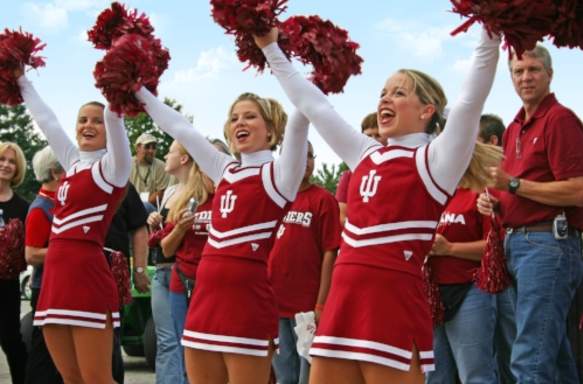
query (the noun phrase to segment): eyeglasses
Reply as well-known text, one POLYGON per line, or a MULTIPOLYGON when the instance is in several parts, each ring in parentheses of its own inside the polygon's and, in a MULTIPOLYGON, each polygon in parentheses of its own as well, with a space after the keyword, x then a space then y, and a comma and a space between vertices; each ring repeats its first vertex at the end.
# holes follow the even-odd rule
POLYGON ((144 145, 144 148, 149 149, 155 149, 157 148, 157 144, 155 143, 149 143, 144 145))

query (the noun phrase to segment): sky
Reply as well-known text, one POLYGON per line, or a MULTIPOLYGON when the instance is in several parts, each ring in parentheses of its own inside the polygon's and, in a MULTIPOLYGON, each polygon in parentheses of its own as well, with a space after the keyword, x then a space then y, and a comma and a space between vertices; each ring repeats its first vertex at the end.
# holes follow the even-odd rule
MULTIPOLYGON (((481 28, 475 24, 468 33, 451 37, 449 33, 462 22, 459 16, 450 12, 451 4, 448 0, 361 0, 357 2, 346 0, 289 0, 287 12, 281 17, 316 14, 348 30, 352 40, 360 44, 358 52, 364 59, 361 75, 350 78, 342 94, 330 96, 330 101, 341 115, 357 129, 364 115, 375 111, 380 91, 387 77, 400 68, 419 69, 435 77, 442 85, 451 103, 456 100, 481 28)), ((183 105, 183 112, 194 117, 194 126, 207 136, 223 138, 222 129, 229 106, 239 94, 249 91, 278 99, 290 113, 293 107, 280 88, 274 76, 268 73, 258 74, 252 69, 243 72, 244 65, 237 60, 233 40, 211 19, 209 0, 131 0, 123 3, 147 14, 155 28, 155 34, 169 50, 172 58, 168 69, 161 78, 158 96, 173 98, 183 105)), ((100 11, 111 3, 104 0, 0 0, 0 28, 20 28, 39 37, 47 46, 42 53, 46 58, 47 66, 28 73, 39 93, 54 111, 69 134, 73 136, 75 119, 79 106, 89 100, 104 100, 94 85, 93 68, 104 52, 93 48, 86 38, 86 31, 92 27, 100 11)), ((583 78, 581 74, 582 50, 558 49, 547 43, 553 57, 554 75, 552 89, 562 103, 583 118, 583 78)), ((501 53, 495 82, 484 109, 484 113, 496 113, 508 124, 522 105, 512 87, 507 66, 507 51, 501 53)), ((335 163, 341 162, 312 127, 309 136, 314 145, 318 162, 335 163)), ((297 68, 307 75, 311 70, 296 63, 297 68)))

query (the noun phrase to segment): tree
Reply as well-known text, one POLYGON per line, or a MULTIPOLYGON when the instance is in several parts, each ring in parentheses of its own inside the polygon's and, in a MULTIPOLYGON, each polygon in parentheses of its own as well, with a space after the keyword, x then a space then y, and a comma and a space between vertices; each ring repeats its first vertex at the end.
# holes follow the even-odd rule
POLYGON ((32 158, 35 153, 46 146, 47 143, 38 132, 34 130, 31 117, 26 111, 24 105, 9 107, 4 105, 0 105, 0 141, 9 141, 14 142, 21 147, 27 160, 27 168, 25 178, 22 184, 15 190, 18 194, 28 201, 32 201, 39 189, 40 185, 35 179, 32 168, 32 158))
MULTIPOLYGON (((154 124, 153 120, 145 113, 141 113, 137 116, 132 118, 126 117, 125 120, 125 124, 133 156, 135 153, 135 142, 141 133, 150 133, 158 140, 157 143, 156 157, 162 160, 168 151, 173 140, 171 136, 164 132, 154 124)), ((163 102, 180 113, 183 107, 175 100, 167 98, 163 102)), ((185 117, 192 123, 193 119, 190 115, 185 117)))
POLYGON ((337 165, 331 164, 323 163, 321 168, 317 170, 316 175, 312 176, 312 182, 319 185, 323 187, 333 194, 335 194, 336 190, 339 180, 341 174, 348 169, 347 165, 343 162, 337 165))

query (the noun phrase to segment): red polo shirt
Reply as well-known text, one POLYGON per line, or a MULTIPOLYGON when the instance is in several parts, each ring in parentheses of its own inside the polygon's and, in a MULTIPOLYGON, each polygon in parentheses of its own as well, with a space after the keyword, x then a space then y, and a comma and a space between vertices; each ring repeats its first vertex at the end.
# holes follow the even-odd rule
MULTIPOLYGON (((523 107, 519 112, 504 134, 503 143, 505 158, 501 167, 512 176, 523 179, 541 182, 548 182, 583 176, 583 126, 581 122, 573 112, 560 104, 552 93, 545 97, 533 115, 528 121, 524 121, 525 113, 523 107)), ((502 220, 504 227, 519 227, 545 221, 551 221, 564 208, 545 205, 510 193, 503 190, 500 195, 500 203, 502 220)), ((567 207, 565 210, 569 219, 569 223, 576 228, 583 229, 583 209, 575 207, 567 207)))

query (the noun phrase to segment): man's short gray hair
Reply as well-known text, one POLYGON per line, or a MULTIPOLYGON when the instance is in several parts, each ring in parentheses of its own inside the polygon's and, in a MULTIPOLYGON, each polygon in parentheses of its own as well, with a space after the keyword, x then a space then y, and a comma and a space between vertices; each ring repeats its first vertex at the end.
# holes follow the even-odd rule
POLYGON ((58 171, 62 171, 62 167, 58 161, 52 149, 48 146, 35 153, 32 160, 32 165, 36 180, 43 183, 49 182, 54 180, 51 174, 51 170, 58 171))
MULTIPOLYGON (((544 68, 548 71, 552 71, 552 59, 550 54, 548 50, 541 44, 537 44, 534 49, 524 52, 522 56, 527 56, 538 59, 543 63, 544 68)), ((512 71, 512 60, 517 56, 513 49, 508 63, 510 71, 512 71)))

